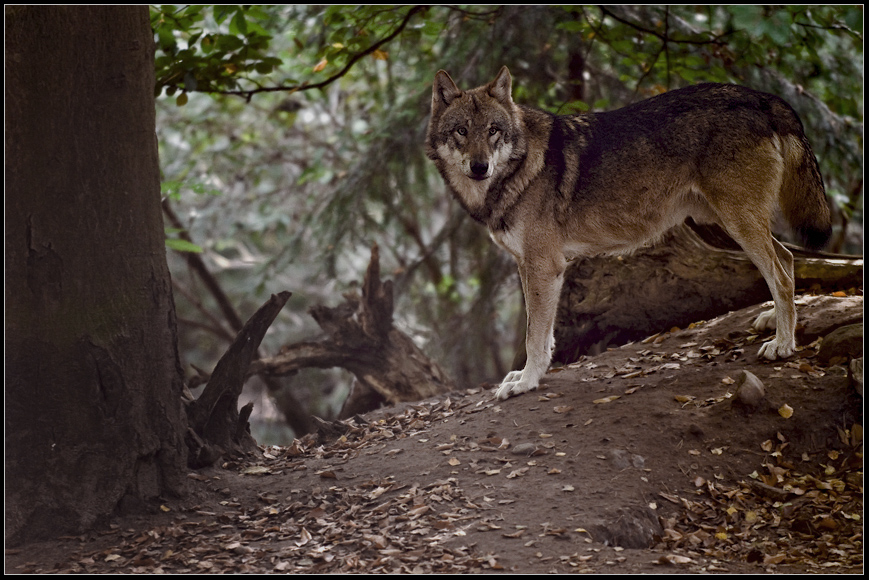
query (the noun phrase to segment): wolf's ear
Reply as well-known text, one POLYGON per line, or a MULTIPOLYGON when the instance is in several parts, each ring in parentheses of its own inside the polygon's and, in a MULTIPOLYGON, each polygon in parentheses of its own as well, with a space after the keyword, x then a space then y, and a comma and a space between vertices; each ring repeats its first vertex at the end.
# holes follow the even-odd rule
POLYGON ((432 112, 434 113, 446 108, 457 98, 461 96, 462 92, 456 85, 446 71, 441 70, 436 74, 433 86, 432 101, 432 112))
POLYGON ((511 89, 512 91, 512 79, 507 66, 502 66, 497 76, 488 86, 488 94, 500 102, 506 104, 512 104, 511 89))

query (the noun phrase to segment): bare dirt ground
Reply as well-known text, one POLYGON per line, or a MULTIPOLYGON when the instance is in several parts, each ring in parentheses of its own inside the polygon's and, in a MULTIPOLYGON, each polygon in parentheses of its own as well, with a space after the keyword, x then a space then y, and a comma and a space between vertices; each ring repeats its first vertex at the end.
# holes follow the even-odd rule
POLYGON ((763 339, 747 331, 760 305, 622 347, 548 373, 538 391, 504 401, 493 400, 492 384, 396 408, 387 408, 339 426, 344 434, 298 440, 291 447, 264 447, 258 457, 190 473, 190 496, 154 504, 152 514, 116 518, 92 533, 6 550, 6 573, 344 572, 699 573, 813 572, 863 573, 862 398, 850 387, 844 366, 818 364, 816 339, 842 325, 862 321, 862 297, 801 297, 798 342, 804 349, 787 361, 758 362, 757 351, 763 339), (754 411, 733 402, 742 371, 750 371, 764 383, 765 397, 754 411))

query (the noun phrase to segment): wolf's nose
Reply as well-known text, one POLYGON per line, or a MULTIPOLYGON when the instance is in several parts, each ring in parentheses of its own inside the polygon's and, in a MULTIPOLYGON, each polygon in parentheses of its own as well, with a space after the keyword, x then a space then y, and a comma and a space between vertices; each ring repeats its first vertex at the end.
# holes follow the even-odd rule
POLYGON ((473 163, 471 166, 471 170, 474 175, 479 176, 484 176, 488 171, 488 163, 473 163))

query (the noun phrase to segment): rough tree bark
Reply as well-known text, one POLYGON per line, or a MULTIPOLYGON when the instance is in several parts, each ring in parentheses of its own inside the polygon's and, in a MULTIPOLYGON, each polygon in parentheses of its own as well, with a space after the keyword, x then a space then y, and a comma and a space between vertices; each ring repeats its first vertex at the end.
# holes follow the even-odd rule
MULTIPOLYGON (((554 361, 566 363, 575 361, 582 354, 594 354, 607 348, 640 339, 674 327, 683 327, 693 322, 710 319, 733 310, 771 300, 769 289, 757 269, 733 241, 718 228, 685 224, 671 230, 660 243, 622 258, 601 257, 578 260, 568 268, 559 306, 554 361)), ((789 246, 795 257, 795 276, 797 290, 815 288, 829 290, 853 288, 862 284, 863 265, 861 257, 813 253, 789 246)))
POLYGON ((133 507, 160 495, 186 492, 185 419, 181 404, 182 376, 176 344, 176 321, 165 251, 155 127, 154 86, 154 50, 148 7, 74 6, 6 6, 6 20, 6 238, 6 537, 9 544, 84 530, 119 508, 133 507))
POLYGON ((314 306, 309 312, 330 338, 317 342, 302 342, 284 347, 279 355, 252 362, 249 374, 281 375, 294 373, 301 368, 312 367, 322 368, 341 367, 351 371, 357 379, 340 415, 341 419, 376 408, 381 402, 393 403, 419 400, 455 389, 451 380, 437 364, 426 356, 413 342, 411 338, 393 326, 393 298, 391 281, 381 282, 378 249, 375 245, 362 287, 362 296, 345 294, 345 302, 337 307, 314 306))

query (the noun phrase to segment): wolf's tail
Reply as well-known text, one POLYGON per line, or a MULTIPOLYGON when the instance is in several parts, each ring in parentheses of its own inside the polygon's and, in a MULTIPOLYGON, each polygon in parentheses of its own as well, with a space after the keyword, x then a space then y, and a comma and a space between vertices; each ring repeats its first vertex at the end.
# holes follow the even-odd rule
POLYGON ((786 219, 800 237, 804 245, 811 249, 819 249, 825 246, 831 236, 832 231, 830 212, 827 202, 823 180, 819 170, 818 162, 800 125, 800 130, 783 138, 785 145, 785 170, 779 198, 783 213, 786 219))

